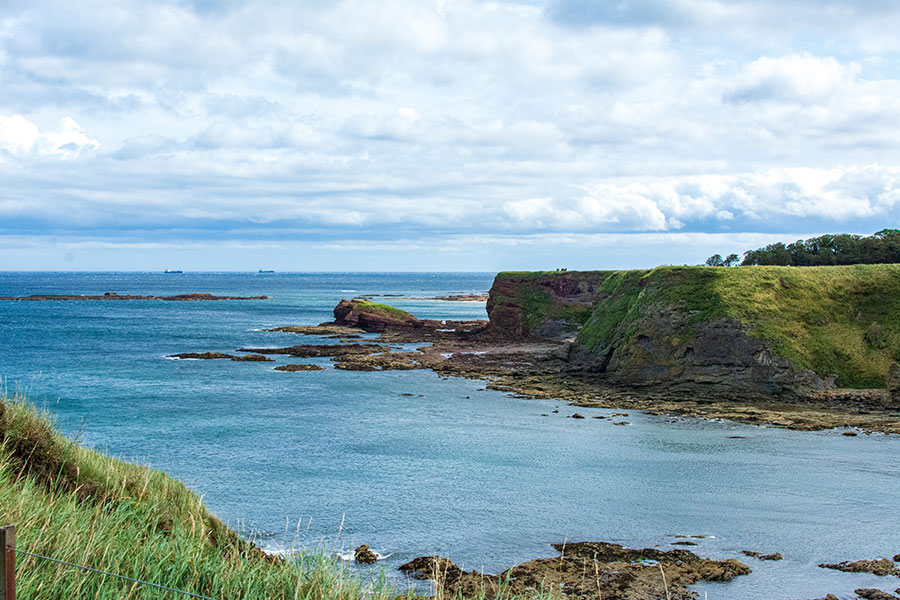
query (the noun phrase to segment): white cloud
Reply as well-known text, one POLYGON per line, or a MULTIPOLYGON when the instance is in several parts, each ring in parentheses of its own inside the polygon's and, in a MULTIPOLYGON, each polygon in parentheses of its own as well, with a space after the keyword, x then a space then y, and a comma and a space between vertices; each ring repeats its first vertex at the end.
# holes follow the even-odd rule
POLYGON ((807 104, 825 104, 836 94, 843 92, 859 74, 862 68, 857 64, 842 64, 832 57, 814 57, 805 52, 774 58, 764 56, 744 66, 741 71, 738 82, 729 98, 738 101, 754 101, 777 100, 807 104))
POLYGON ((99 142, 87 136, 78 124, 70 117, 63 118, 51 129, 40 132, 37 126, 20 115, 6 116, 0 115, 0 148, 15 156, 24 157, 56 156, 62 159, 72 159, 92 153, 99 147, 99 142))
POLYGON ((35 145, 40 136, 39 130, 36 126, 21 115, 14 115, 10 117, 0 115, 0 148, 14 155, 23 155, 29 152, 35 145))

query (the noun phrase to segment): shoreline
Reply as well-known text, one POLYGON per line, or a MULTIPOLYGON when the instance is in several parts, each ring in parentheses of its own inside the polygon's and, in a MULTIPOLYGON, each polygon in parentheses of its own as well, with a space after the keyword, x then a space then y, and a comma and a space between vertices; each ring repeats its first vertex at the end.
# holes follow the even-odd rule
POLYGON ((280 354, 301 358, 328 356, 338 370, 373 371, 429 369, 443 377, 460 377, 485 381, 487 388, 526 398, 555 399, 573 406, 643 411, 652 414, 727 420, 745 424, 774 426, 803 431, 847 428, 846 436, 856 435, 855 431, 900 434, 900 412, 885 405, 886 390, 834 389, 805 395, 752 395, 736 391, 725 391, 613 385, 601 376, 569 370, 560 355, 567 347, 561 342, 504 338, 493 333, 485 321, 445 321, 428 326, 387 328, 363 345, 357 343, 364 330, 334 322, 311 326, 280 326, 267 331, 340 339, 336 345, 303 344, 282 348, 240 348, 238 352, 251 352, 257 355, 280 354), (399 344, 424 344, 413 351, 395 351, 388 346, 399 344))

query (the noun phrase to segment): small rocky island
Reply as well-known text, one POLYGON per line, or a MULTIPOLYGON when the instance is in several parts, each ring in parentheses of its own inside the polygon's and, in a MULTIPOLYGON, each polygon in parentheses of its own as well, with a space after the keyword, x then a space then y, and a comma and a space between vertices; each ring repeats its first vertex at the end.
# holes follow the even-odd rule
POLYGON ((189 301, 211 301, 234 300, 267 300, 269 296, 255 296, 251 297, 235 296, 218 296, 208 293, 189 293, 167 296, 119 294, 114 292, 107 292, 102 295, 47 294, 43 294, 24 296, 0 296, 0 301, 115 301, 138 300, 189 301))

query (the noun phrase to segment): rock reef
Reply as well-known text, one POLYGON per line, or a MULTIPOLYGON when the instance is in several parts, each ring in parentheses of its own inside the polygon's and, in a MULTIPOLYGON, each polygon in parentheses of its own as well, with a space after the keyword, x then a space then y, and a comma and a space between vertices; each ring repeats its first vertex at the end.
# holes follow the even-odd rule
POLYGON ((724 582, 752 572, 748 566, 734 559, 718 561, 700 557, 687 550, 629 549, 616 544, 600 542, 581 542, 569 544, 552 544, 561 553, 559 557, 528 561, 494 576, 476 571, 465 571, 447 558, 436 556, 419 557, 398 568, 413 578, 434 580, 441 594, 468 597, 493 597, 502 591, 504 595, 526 595, 540 592, 574 598, 616 600, 645 600, 649 598, 668 598, 672 600, 688 600, 695 597, 686 586, 702 581, 724 582))

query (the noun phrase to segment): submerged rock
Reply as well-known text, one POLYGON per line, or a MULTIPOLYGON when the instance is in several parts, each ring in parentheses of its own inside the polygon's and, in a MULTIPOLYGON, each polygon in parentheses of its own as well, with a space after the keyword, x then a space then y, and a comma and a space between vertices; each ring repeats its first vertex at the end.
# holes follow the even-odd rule
POLYGON ((326 370, 321 366, 312 364, 294 363, 281 365, 275 367, 274 370, 279 371, 293 372, 310 371, 317 371, 326 370))
POLYGON ((760 552, 746 550, 742 550, 741 553, 747 556, 756 558, 760 560, 769 561, 778 561, 783 559, 782 554, 778 553, 763 554, 760 552))

